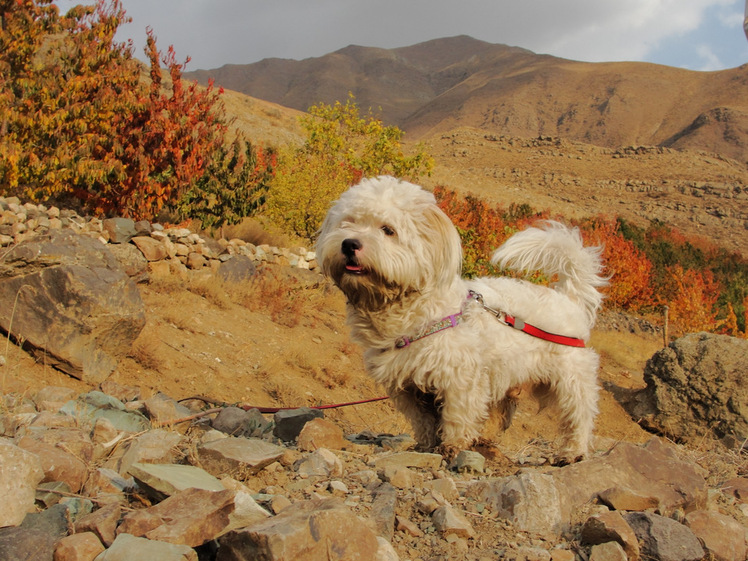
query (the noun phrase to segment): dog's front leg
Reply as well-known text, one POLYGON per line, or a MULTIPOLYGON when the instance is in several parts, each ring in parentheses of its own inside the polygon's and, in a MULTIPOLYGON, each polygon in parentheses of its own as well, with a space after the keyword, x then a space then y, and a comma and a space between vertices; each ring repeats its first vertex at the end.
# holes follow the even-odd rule
POLYGON ((488 414, 488 394, 474 387, 467 391, 463 388, 449 387, 443 390, 440 403, 441 423, 439 430, 442 442, 441 447, 448 455, 460 450, 468 449, 479 437, 482 425, 486 421, 488 414))
POLYGON ((414 432, 414 437, 420 448, 428 450, 434 449, 439 443, 438 429, 439 421, 439 412, 433 395, 422 392, 416 389, 401 389, 390 392, 390 398, 397 410, 401 412, 410 422, 414 432))

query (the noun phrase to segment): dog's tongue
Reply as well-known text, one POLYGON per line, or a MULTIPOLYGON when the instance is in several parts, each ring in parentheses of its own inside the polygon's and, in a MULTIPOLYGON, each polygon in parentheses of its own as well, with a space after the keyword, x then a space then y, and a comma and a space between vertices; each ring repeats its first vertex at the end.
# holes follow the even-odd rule
POLYGON ((362 268, 360 266, 354 265, 346 265, 346 270, 353 272, 361 272, 362 268))

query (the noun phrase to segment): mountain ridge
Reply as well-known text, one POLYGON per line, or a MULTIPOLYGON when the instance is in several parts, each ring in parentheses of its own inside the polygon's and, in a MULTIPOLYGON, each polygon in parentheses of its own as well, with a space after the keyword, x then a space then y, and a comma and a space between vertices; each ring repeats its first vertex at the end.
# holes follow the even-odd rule
POLYGON ((744 162, 748 161, 748 65, 715 72, 700 72, 641 62, 580 62, 500 44, 487 43, 467 36, 457 36, 391 49, 350 45, 326 55, 299 60, 267 59, 248 65, 225 65, 218 69, 189 72, 184 75, 203 84, 212 78, 217 85, 303 112, 316 103, 343 101, 351 91, 360 107, 369 108, 386 123, 395 125, 417 140, 466 126, 494 134, 527 137, 550 135, 610 148, 632 145, 648 145, 708 151, 744 162))

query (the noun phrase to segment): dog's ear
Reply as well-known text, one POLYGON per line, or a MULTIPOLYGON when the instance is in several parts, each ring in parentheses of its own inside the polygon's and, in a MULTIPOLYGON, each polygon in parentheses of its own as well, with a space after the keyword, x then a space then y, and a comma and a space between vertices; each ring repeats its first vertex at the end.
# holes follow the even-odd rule
POLYGON ((460 237, 455 227, 449 218, 437 205, 433 204, 428 206, 425 210, 424 215, 433 236, 431 245, 432 259, 435 275, 442 284, 451 282, 462 273, 462 251, 460 237))

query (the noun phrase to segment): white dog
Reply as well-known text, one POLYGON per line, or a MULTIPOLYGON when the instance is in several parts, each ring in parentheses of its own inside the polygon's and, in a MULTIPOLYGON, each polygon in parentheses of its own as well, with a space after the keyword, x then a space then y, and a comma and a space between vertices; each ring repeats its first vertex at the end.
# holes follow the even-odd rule
POLYGON ((348 296, 347 313, 353 339, 363 347, 367 372, 386 388, 395 405, 412 423, 418 445, 452 454, 475 443, 492 406, 502 407, 510 390, 528 382, 543 389, 537 395, 554 399, 560 409, 565 441, 558 462, 574 462, 587 454, 597 409, 598 389, 597 381, 598 355, 584 346, 603 296, 596 289, 604 284, 599 248, 583 248, 580 233, 553 222, 515 234, 493 256, 491 261, 523 271, 541 270, 559 280, 550 288, 511 278, 461 279, 462 253, 459 235, 448 217, 438 207, 432 194, 413 184, 384 176, 363 181, 343 194, 327 214, 316 245, 323 272, 348 296))

